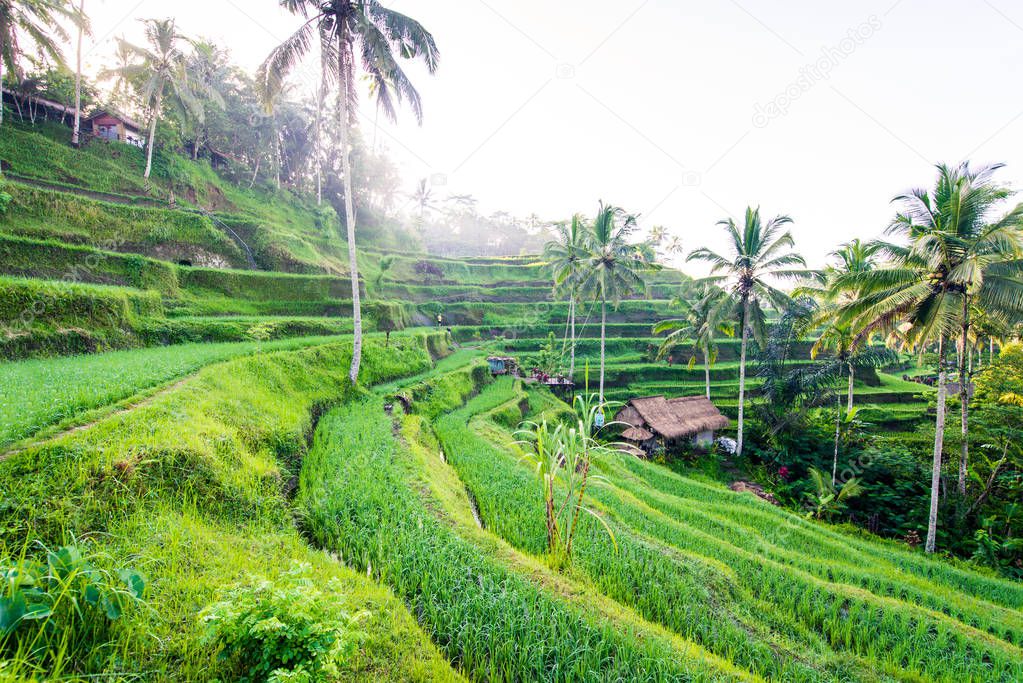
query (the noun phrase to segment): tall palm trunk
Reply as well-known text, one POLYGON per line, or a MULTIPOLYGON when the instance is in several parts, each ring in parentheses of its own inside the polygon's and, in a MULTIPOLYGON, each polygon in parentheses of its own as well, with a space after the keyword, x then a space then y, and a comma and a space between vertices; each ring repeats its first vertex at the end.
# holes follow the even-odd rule
POLYGON ((163 85, 162 83, 157 93, 151 115, 150 127, 147 146, 146 165, 144 175, 144 179, 149 180, 152 167, 152 159, 157 119, 161 110, 162 104, 163 85))
POLYGON ((599 387, 598 401, 601 408, 601 412, 603 411, 604 395, 605 368, 605 340, 606 318, 606 301, 602 299, 601 304, 601 323, 600 346, 600 364, 599 387))
POLYGON ((937 407, 931 483, 931 494, 928 521, 928 528, 925 546, 925 552, 930 553, 935 552, 942 458, 945 423, 946 385, 946 372, 944 366, 945 350, 946 346, 944 336, 939 340, 938 351, 939 372, 937 398, 937 407))
MULTIPOLYGON (((78 29, 76 61, 75 96, 75 114, 73 128, 72 145, 78 147, 80 143, 81 99, 82 63, 82 43, 83 39, 84 25, 80 23, 78 29)), ((79 5, 79 19, 84 21, 84 0, 80 0, 79 5)))
POLYGON ((749 303, 748 298, 743 301, 743 313, 741 343, 740 360, 740 367, 738 416, 737 433, 736 456, 741 456, 743 451, 744 421, 744 399, 745 389, 747 348, 749 332, 749 303))
POLYGON ((968 336, 970 327, 969 308, 969 296, 964 294, 963 301, 961 333, 962 351, 959 361, 959 395, 961 406, 961 447, 958 477, 958 491, 961 496, 966 496, 966 480, 969 452, 968 426, 969 392, 970 375, 967 371, 967 349, 969 342, 968 336))
POLYGON ((317 100, 315 124, 315 150, 317 205, 322 205, 322 168, 321 133, 322 125, 321 125, 324 94, 324 87, 321 76, 321 83, 317 95, 317 100))
POLYGON ((708 400, 711 398, 710 375, 710 368, 709 349, 705 346, 703 350, 704 359, 705 381, 706 396, 708 400))
POLYGON ((851 413, 854 405, 854 364, 849 360, 848 365, 849 374, 848 372, 847 410, 847 412, 851 413))
POLYGON ((836 394, 836 419, 834 439, 833 459, 832 478, 832 487, 836 486, 837 476, 837 469, 839 449, 841 420, 842 414, 840 400, 840 396, 836 394))
MULTIPOLYGON (((339 85, 341 104, 340 134, 343 180, 345 196, 345 213, 352 295, 354 336, 353 341, 353 349, 349 377, 353 385, 357 383, 362 354, 362 326, 361 307, 355 237, 355 212, 353 199, 351 161, 349 150, 349 133, 350 107, 349 96, 351 84, 347 82, 347 73, 344 67, 345 61, 342 57, 339 61, 339 85)), ((346 37, 343 31, 338 36, 340 53, 344 56, 346 48, 346 37)))
POLYGON ((569 317, 570 315, 570 366, 569 379, 574 382, 575 353, 576 349, 575 309, 576 309, 575 295, 573 294, 570 300, 569 317))

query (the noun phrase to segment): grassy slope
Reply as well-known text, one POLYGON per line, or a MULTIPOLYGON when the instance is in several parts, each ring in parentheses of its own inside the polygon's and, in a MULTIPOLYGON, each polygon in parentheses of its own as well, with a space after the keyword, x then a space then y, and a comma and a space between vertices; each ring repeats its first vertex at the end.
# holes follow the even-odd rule
POLYGON ((456 406, 482 380, 472 368, 435 377, 410 390, 420 413, 393 424, 378 399, 345 406, 323 420, 302 475, 302 497, 314 538, 324 546, 341 552, 358 566, 369 568, 406 600, 450 658, 476 680, 728 680, 752 679, 692 644, 657 629, 627 611, 601 600, 585 587, 547 572, 531 558, 516 553, 490 536, 473 530, 467 500, 451 478, 451 470, 443 466, 423 415, 434 415, 456 406), (400 427, 403 441, 395 440, 394 430, 400 427))
MULTIPOLYGON (((155 154, 152 190, 147 194, 142 178, 144 151, 127 145, 97 143, 75 150, 69 146, 69 128, 54 124, 32 127, 10 121, 0 139, 0 156, 5 162, 4 167, 16 174, 63 184, 70 190, 86 190, 121 195, 123 199, 146 194, 159 201, 167 200, 172 192, 176 201, 185 208, 200 207, 214 211, 220 223, 196 223, 214 231, 195 243, 207 247, 224 245, 225 252, 212 248, 212 252, 233 256, 241 265, 241 255, 222 226, 226 223, 251 242, 250 247, 270 265, 314 272, 344 272, 345 244, 322 220, 313 203, 288 191, 276 191, 271 188, 248 189, 223 180, 203 162, 198 163, 159 148, 155 154)), ((85 226, 79 221, 97 219, 88 226, 95 229, 103 229, 102 215, 107 221, 124 209, 104 202, 74 201, 74 197, 50 194, 37 204, 37 212, 21 215, 16 209, 11 216, 0 219, 0 227, 29 230, 36 234, 75 234, 76 226, 85 226), (48 225, 39 210, 49 205, 48 225)), ((127 226, 139 242, 167 235, 167 227, 160 228, 156 223, 145 232, 147 222, 136 220, 127 226)), ((197 221, 195 215, 152 208, 163 224, 197 221)), ((125 236, 119 233, 112 236, 123 241, 125 236)))
MULTIPOLYGON (((254 574, 274 575, 287 569, 291 560, 309 562, 323 582, 336 575, 351 590, 338 598, 351 611, 369 610, 369 618, 361 624, 368 637, 348 674, 364 680, 442 680, 456 677, 393 595, 302 543, 284 492, 306 449, 315 409, 350 398, 339 368, 347 366, 350 345, 337 343, 301 350, 260 354, 208 367, 192 379, 133 410, 108 417, 90 428, 32 447, 0 463, 0 491, 3 495, 3 555, 16 554, 38 539, 51 546, 74 538, 85 539, 114 566, 136 566, 149 576, 148 608, 132 611, 115 632, 118 657, 102 668, 111 675, 145 672, 148 680, 204 680, 236 677, 202 640, 203 627, 195 615, 228 585, 254 574)), ((428 348, 443 348, 417 335, 392 340, 389 350, 370 340, 364 359, 364 380, 371 383, 426 369, 432 364, 428 348)))
POLYGON ((94 419, 108 409, 126 400, 137 401, 140 395, 210 364, 250 354, 305 347, 330 341, 327 337, 302 337, 268 342, 257 341, 228 343, 185 344, 136 350, 8 363, 0 366, 0 395, 7 397, 21 396, 18 401, 11 400, 0 403, 0 449, 48 428, 62 429, 94 419), (33 387, 31 392, 23 392, 24 387, 33 387))
MULTIPOLYGON (((864 678, 914 672, 926 680, 1016 680, 1023 672, 1021 604, 1023 595, 1018 585, 953 567, 888 544, 808 522, 749 497, 680 477, 654 465, 623 456, 600 464, 609 485, 592 489, 592 504, 605 511, 615 528, 619 549, 617 555, 597 528, 579 540, 579 565, 604 592, 738 664, 784 680, 864 678)), ((494 399, 481 398, 439 420, 437 427, 447 454, 478 501, 485 524, 520 548, 538 553, 543 546, 542 508, 530 475, 517 461, 510 433, 485 415, 496 406, 521 401, 509 384, 488 389, 494 399)))

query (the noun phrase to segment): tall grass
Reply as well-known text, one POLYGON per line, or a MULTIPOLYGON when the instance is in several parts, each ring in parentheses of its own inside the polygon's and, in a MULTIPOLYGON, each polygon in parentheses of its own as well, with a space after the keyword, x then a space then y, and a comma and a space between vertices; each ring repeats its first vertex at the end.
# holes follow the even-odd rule
POLYGON ((430 511, 430 504, 416 493, 423 488, 410 464, 411 459, 395 439, 391 418, 383 412, 380 399, 371 399, 339 408, 322 419, 303 470, 300 496, 310 536, 323 546, 341 554, 347 562, 380 578, 405 600, 454 665, 474 680, 512 681, 649 680, 706 680, 733 677, 722 670, 715 671, 705 662, 683 661, 663 640, 642 637, 606 621, 596 620, 550 595, 490 557, 456 533, 430 511))
MULTIPOLYGON (((134 566, 148 578, 147 605, 119 622, 102 658, 71 661, 61 674, 71 680, 82 674, 88 679, 178 681, 237 680, 240 674, 205 640, 199 611, 223 597, 222 589, 257 575, 274 578, 295 559, 310 564, 319 582, 340 581, 345 592, 331 596, 347 614, 368 612, 359 629, 367 635, 345 675, 354 680, 453 680, 458 679, 405 609, 389 592, 305 544, 297 531, 287 495, 307 447, 317 413, 352 396, 343 371, 351 344, 342 342, 302 350, 282 351, 241 358, 208 367, 184 384, 127 413, 110 416, 90 428, 26 450, 0 462, 0 528, 0 555, 8 555, 39 540, 53 547, 72 537, 88 537, 110 557, 111 567, 134 566)), ((363 381, 379 382, 426 370, 443 339, 428 344, 423 334, 397 338, 385 350, 382 341, 367 341, 363 381)))
MULTIPOLYGON (((783 680, 883 676, 905 670, 933 680, 1016 680, 1021 674, 1019 586, 936 563, 813 524, 725 490, 691 482, 652 465, 617 456, 604 462, 601 470, 611 484, 591 489, 592 500, 614 521, 620 552, 616 554, 599 532, 584 535, 579 539, 580 565, 607 594, 752 671, 783 680), (859 554, 864 561, 850 560, 850 554, 859 554)), ((509 433, 486 417, 486 413, 515 398, 514 386, 505 382, 490 389, 463 409, 439 419, 437 429, 446 453, 478 501, 482 516, 489 527, 517 546, 534 553, 542 552, 544 535, 542 516, 527 511, 539 509, 525 470, 511 451, 509 433)))
POLYGON ((327 336, 263 342, 259 341, 213 344, 191 344, 50 359, 13 362, 0 366, 0 443, 1 448, 52 425, 69 424, 94 417, 84 413, 113 404, 217 362, 254 353, 298 348, 336 341, 327 336))

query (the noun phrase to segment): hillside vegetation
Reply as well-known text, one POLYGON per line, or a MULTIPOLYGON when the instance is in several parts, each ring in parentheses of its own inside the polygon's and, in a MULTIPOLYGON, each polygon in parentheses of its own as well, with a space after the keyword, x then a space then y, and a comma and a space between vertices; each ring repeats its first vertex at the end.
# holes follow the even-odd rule
MULTIPOLYGON (((781 410, 806 418, 799 429, 776 428, 773 399, 826 363, 811 351, 820 329, 786 343, 784 357, 771 359, 769 342, 750 351, 746 410, 755 415, 747 456, 735 457, 724 445, 637 456, 611 448, 594 457, 571 563, 551 561, 543 492, 520 430, 536 423, 571 424, 576 413, 539 382, 490 375, 487 355, 514 355, 523 367, 565 371, 573 312, 578 393, 594 390, 602 348, 607 399, 704 394, 734 422, 739 406, 741 335, 721 331, 708 370, 687 337, 666 351, 652 327, 695 299, 692 279, 671 267, 643 273, 643 285, 607 307, 603 341, 598 300, 580 300, 577 311, 554 286, 548 258, 537 255, 454 258, 394 249, 395 234, 367 228, 357 253, 367 337, 358 385, 345 379, 352 354, 352 292, 338 216, 304 194, 255 182, 165 148, 156 151, 152 184, 141 181, 142 151, 94 141, 73 151, 62 126, 5 123, 0 140, 7 208, 0 215, 0 466, 0 569, 8 579, 0 600, 0 680, 315 681, 1012 681, 1023 680, 1023 587, 990 569, 916 551, 912 536, 926 529, 925 502, 933 387, 911 380, 920 370, 906 354, 854 369, 855 425, 836 428, 832 386, 819 390, 828 403, 792 401, 781 410), (862 498, 807 507, 809 469, 831 459, 833 442, 868 492, 862 498), (727 488, 749 479, 766 484, 782 505, 727 488)), ((772 333, 784 326, 784 312, 770 308, 763 320, 772 333)), ((554 476, 553 492, 566 495, 565 476, 554 476)), ((613 424, 600 438, 614 442, 620 430, 613 424)), ((943 543, 958 531, 942 526, 943 543)))

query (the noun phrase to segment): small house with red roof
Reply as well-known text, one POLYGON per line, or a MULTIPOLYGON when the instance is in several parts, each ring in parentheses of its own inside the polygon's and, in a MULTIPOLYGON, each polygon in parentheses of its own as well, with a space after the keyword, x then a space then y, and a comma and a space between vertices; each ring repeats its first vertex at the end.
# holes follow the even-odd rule
POLYGON ((112 142, 120 142, 133 145, 140 148, 145 146, 145 137, 142 131, 142 126, 132 119, 113 110, 98 110, 86 119, 85 125, 86 129, 90 128, 94 139, 112 142))

